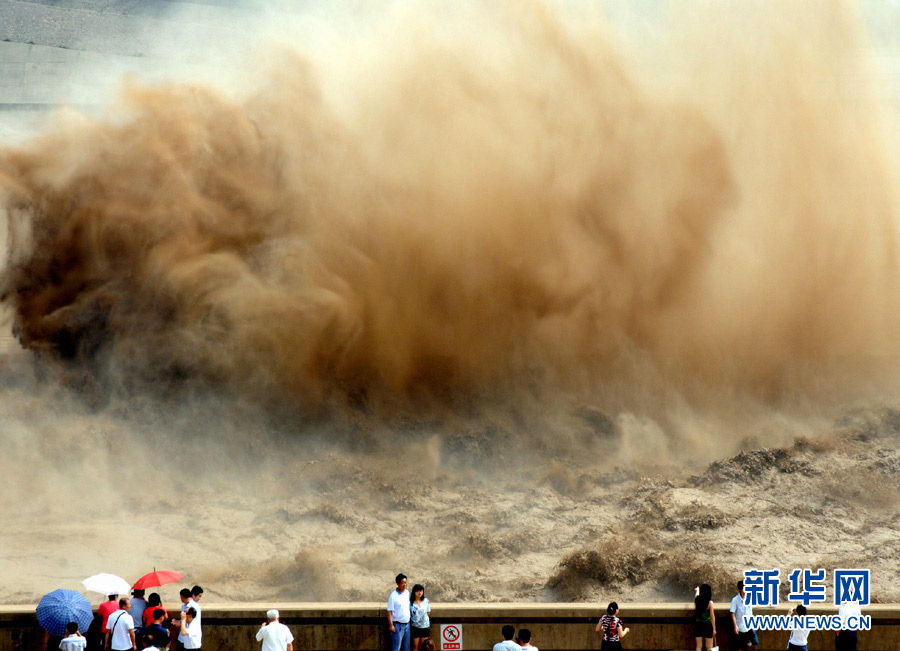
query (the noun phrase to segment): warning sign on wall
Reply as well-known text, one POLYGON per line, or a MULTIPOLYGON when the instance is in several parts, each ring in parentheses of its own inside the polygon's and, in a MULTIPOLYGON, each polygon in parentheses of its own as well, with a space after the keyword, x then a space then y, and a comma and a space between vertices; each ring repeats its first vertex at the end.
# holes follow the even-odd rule
POLYGON ((462 626, 459 624, 442 624, 440 628, 441 636, 441 642, 440 651, 462 651, 462 626))

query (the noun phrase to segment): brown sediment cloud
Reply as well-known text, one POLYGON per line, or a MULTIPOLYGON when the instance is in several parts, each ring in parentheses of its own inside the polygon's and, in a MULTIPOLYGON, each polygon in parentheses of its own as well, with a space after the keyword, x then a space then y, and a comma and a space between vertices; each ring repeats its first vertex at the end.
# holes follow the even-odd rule
MULTIPOLYGON (((685 601, 701 581, 729 588, 744 567, 817 567, 808 550, 829 550, 821 566, 897 558, 893 487, 900 472, 898 410, 866 407, 829 422, 866 392, 896 407, 897 315, 895 130, 867 76, 869 50, 839 3, 758 3, 671 3, 671 20, 702 7, 701 26, 661 49, 664 66, 615 45, 606 28, 534 5, 453 7, 427 18, 418 7, 382 32, 335 39, 334 49, 287 50, 245 88, 130 83, 102 118, 63 111, 55 125, 20 146, 0 147, 0 210, 9 225, 9 250, 2 279, 3 309, 29 353, 5 350, 0 360, 4 524, 0 544, 10 550, 0 601, 22 604, 102 570, 136 578, 154 566, 188 571, 215 599, 381 599, 397 570, 423 581, 433 599, 599 599, 685 601), (116 392, 101 409, 62 388, 57 380, 116 392), (272 405, 325 413, 334 419, 285 419, 272 405), (746 503, 757 499, 740 519, 715 505, 746 503), (239 402, 240 396, 276 414, 268 420, 239 402)), ((872 565, 887 586, 897 569, 890 561, 872 565)))
POLYGON ((722 78, 711 64, 686 93, 664 93, 641 81, 597 30, 575 28, 544 7, 528 4, 521 11, 487 10, 477 27, 415 19, 415 31, 400 45, 387 37, 355 71, 359 75, 339 107, 327 91, 329 80, 313 56, 286 51, 250 93, 232 94, 202 86, 130 84, 105 118, 71 117, 24 146, 0 151, 0 188, 10 227, 10 254, 2 291, 22 344, 43 356, 88 369, 101 380, 135 387, 188 380, 268 401, 314 408, 330 403, 438 405, 465 395, 493 395, 524 380, 596 395, 612 382, 636 389, 649 380, 685 393, 728 385, 764 399, 879 375, 897 359, 894 175, 868 97, 855 91, 864 73, 852 45, 835 49, 834 40, 849 24, 840 10, 824 11, 801 45, 777 40, 749 66, 734 51, 721 53, 722 78))

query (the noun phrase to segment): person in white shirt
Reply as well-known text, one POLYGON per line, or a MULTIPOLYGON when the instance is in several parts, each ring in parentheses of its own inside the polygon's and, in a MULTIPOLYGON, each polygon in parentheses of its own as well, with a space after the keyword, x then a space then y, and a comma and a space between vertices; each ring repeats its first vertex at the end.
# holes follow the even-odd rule
POLYGON ((516 641, 517 641, 523 651, 540 651, 537 647, 531 644, 532 635, 530 629, 520 629, 518 633, 516 641))
POLYGON ((134 628, 135 628, 133 619, 129 613, 130 605, 130 599, 124 597, 119 600, 119 609, 110 614, 107 624, 107 647, 113 651, 129 651, 136 648, 134 628))
POLYGON ((84 651, 86 647, 86 638, 81 635, 77 622, 69 622, 66 627, 67 636, 60 642, 59 647, 60 651, 84 651))
POLYGON ((746 594, 744 588, 744 583, 741 579, 737 584, 738 594, 732 599, 730 608, 731 616, 733 622, 737 643, 739 649, 748 649, 759 645, 758 637, 756 631, 748 628, 744 621, 746 617, 753 617, 753 610, 751 605, 746 604, 746 594))
POLYGON ((501 631, 504 640, 494 645, 493 651, 521 651, 523 648, 512 639, 515 634, 515 628, 511 625, 504 625, 501 631))
POLYGON ((288 627, 279 622, 279 610, 273 609, 266 612, 267 620, 256 634, 257 641, 262 641, 262 646, 261 651, 293 651, 293 636, 288 627))
POLYGON ((183 645, 183 649, 201 649, 201 636, 199 624, 195 619, 197 613, 194 607, 189 607, 182 615, 179 640, 183 645))
POLYGON ((402 573, 397 575, 396 580, 397 588, 391 592, 387 605, 387 619, 391 635, 392 651, 410 651, 410 594, 407 589, 408 581, 407 577, 402 573))
MULTIPOLYGON (((195 618, 197 627, 202 629, 202 610, 199 603, 203 595, 203 588, 196 584, 190 591, 190 595, 185 603, 183 598, 182 612, 191 607, 195 608, 196 614, 195 618)), ((181 592, 185 592, 183 589, 181 592)))
MULTIPOLYGON (((808 651, 807 640, 810 630, 800 626, 798 620, 792 620, 792 631, 788 645, 788 651, 808 651), (795 628, 795 621, 797 623, 795 628)), ((792 617, 805 617, 807 614, 807 608, 801 604, 795 609, 791 610, 788 614, 792 617)))
POLYGON ((840 606, 838 612, 841 622, 841 630, 836 633, 836 651, 856 651, 858 640, 857 631, 848 629, 848 618, 855 617, 857 622, 861 616, 861 610, 857 601, 845 601, 840 606))
POLYGON ((202 611, 199 602, 203 596, 204 591, 202 587, 196 584, 191 590, 191 599, 188 603, 188 607, 194 607, 196 611, 196 619, 198 627, 202 627, 202 611))
MULTIPOLYGON (((184 613, 189 609, 195 610, 194 619, 194 623, 192 629, 196 638, 198 646, 193 648, 198 648, 202 641, 202 611, 197 601, 202 597, 203 589, 199 586, 194 586, 191 590, 185 589, 180 590, 180 596, 182 603, 182 620, 184 617, 184 613)), ((179 633, 177 640, 180 649, 191 648, 186 646, 186 636, 179 633)))

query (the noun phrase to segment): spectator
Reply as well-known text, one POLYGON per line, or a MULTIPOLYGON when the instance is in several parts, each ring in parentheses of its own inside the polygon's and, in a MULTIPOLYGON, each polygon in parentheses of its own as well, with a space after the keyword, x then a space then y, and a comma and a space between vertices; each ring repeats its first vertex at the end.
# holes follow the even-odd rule
POLYGON ((524 628, 519 630, 517 637, 517 642, 524 651, 539 651, 538 648, 531 644, 532 635, 530 630, 524 628))
POLYGON ((143 648, 153 648, 162 649, 169 645, 170 638, 169 631, 163 626, 163 622, 166 616, 166 611, 161 608, 153 608, 151 614, 152 618, 151 623, 143 627, 143 633, 141 643, 143 648))
POLYGON ((262 651, 293 651, 293 636, 288 627, 279 622, 279 610, 273 609, 266 612, 267 620, 256 634, 257 641, 262 641, 262 651))
POLYGON ((397 588, 390 593, 387 605, 387 616, 392 644, 392 651, 409 651, 410 645, 410 595, 407 589, 408 581, 407 577, 401 573, 395 579, 397 588))
POLYGON ((203 590, 199 585, 195 585, 191 590, 183 589, 179 592, 183 603, 182 612, 184 612, 188 607, 193 607, 197 613, 196 618, 195 618, 199 625, 201 624, 202 614, 199 602, 203 595, 203 590), (187 599, 185 602, 185 596, 187 599))
POLYGON ((136 643, 134 629, 135 628, 133 619, 128 612, 131 606, 129 598, 124 597, 119 600, 119 609, 111 614, 108 621, 107 643, 106 646, 113 651, 130 651, 136 647, 136 643))
POLYGON ((81 635, 77 622, 69 622, 66 627, 67 636, 58 644, 61 651, 84 651, 86 647, 86 638, 81 635))
MULTIPOLYGON (((188 608, 192 607, 192 597, 190 589, 185 588, 180 590, 179 595, 182 603, 180 618, 183 622, 184 614, 188 608)), ((180 623, 176 630, 178 633, 176 640, 176 647, 177 651, 183 651, 184 645, 183 636, 181 632, 180 623)))
POLYGON ((419 584, 415 584, 412 590, 410 609, 411 615, 411 638, 413 651, 419 651, 422 640, 430 637, 430 621, 429 614, 431 611, 430 604, 425 595, 424 587, 419 584))
POLYGON ((756 631, 748 628, 745 622, 745 618, 753 616, 753 610, 751 605, 746 604, 746 594, 744 590, 743 580, 739 580, 737 584, 738 593, 731 601, 730 611, 736 637, 736 648, 748 650, 755 646, 759 645, 758 637, 756 631))
POLYGON ((696 643, 696 651, 701 651, 705 640, 707 650, 713 648, 713 639, 716 635, 714 604, 712 600, 712 587, 708 584, 704 584, 695 589, 694 635, 696 643))
POLYGON ((99 614, 95 614, 88 628, 84 633, 87 643, 87 649, 102 649, 105 639, 105 635, 102 630, 103 617, 99 614))
MULTIPOLYGON (((792 631, 788 645, 788 651, 808 651, 807 640, 810 629, 804 628, 800 625, 799 620, 792 620, 792 631)), ((807 610, 805 606, 801 604, 789 612, 789 616, 796 616, 803 617, 807 615, 807 610)))
POLYGON ((136 589, 132 591, 131 608, 129 614, 131 615, 135 625, 135 636, 137 640, 141 640, 141 630, 143 626, 143 614, 148 605, 144 598, 145 591, 141 589, 136 589))
POLYGON ((496 643, 493 648, 493 651, 521 651, 521 647, 515 642, 513 640, 515 633, 515 627, 511 625, 503 625, 501 632, 503 637, 503 641, 496 643))
POLYGON ((191 589, 191 598, 188 604, 189 607, 193 607, 196 612, 195 619, 198 630, 202 632, 202 611, 199 602, 203 595, 203 588, 198 585, 194 585, 191 589))
POLYGON ((143 626, 148 626, 155 621, 155 610, 162 609, 164 614, 163 619, 168 618, 168 613, 162 606, 160 597, 158 593, 151 593, 148 599, 148 604, 143 616, 143 626))
MULTIPOLYGON (((203 596, 204 592, 203 588, 198 585, 194 585, 191 590, 191 598, 193 602, 192 606, 196 609, 199 602, 203 596)), ((200 617, 200 613, 198 611, 198 617, 200 617)))
POLYGON ((180 627, 179 641, 185 650, 197 649, 201 649, 201 643, 202 639, 198 623, 195 619, 197 613, 195 607, 189 607, 183 612, 180 627))
POLYGON ((841 621, 841 629, 836 634, 835 647, 836 651, 857 651, 858 636, 856 630, 850 630, 848 627, 848 618, 855 617, 858 621, 861 616, 861 610, 859 604, 854 601, 844 601, 837 611, 841 621))
POLYGON ((118 594, 108 595, 108 601, 101 604, 98 608, 98 613, 102 618, 101 633, 105 635, 108 631, 107 626, 109 615, 117 610, 118 606, 118 594))
POLYGON ((618 651, 622 650, 621 639, 629 632, 630 628, 623 628, 623 621, 618 617, 619 609, 617 602, 612 602, 608 605, 606 614, 602 616, 595 629, 595 631, 602 634, 601 651, 618 651))
POLYGON ((51 635, 49 631, 44 631, 43 642, 42 648, 46 651, 56 651, 64 638, 60 636, 55 635, 51 635))
POLYGON ((186 611, 187 608, 191 606, 191 593, 188 588, 184 588, 179 591, 179 596, 182 603, 181 610, 182 613, 186 611))

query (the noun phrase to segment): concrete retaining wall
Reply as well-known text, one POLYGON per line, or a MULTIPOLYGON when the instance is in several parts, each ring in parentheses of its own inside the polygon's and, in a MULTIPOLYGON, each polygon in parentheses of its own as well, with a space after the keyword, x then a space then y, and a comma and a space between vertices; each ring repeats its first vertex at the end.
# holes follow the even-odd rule
MULTIPOLYGON (((203 648, 208 651, 255 651, 260 648, 254 637, 269 607, 279 608, 283 622, 290 627, 295 637, 294 651, 380 651, 389 647, 384 608, 382 604, 295 603, 291 604, 203 604, 203 648)), ((601 643, 593 628, 606 605, 596 604, 437 604, 433 604, 432 631, 437 642, 440 624, 462 624, 464 650, 489 650, 500 637, 500 629, 505 624, 532 629, 534 644, 544 651, 566 651, 599 649, 601 643)), ((622 604, 620 613, 631 630, 623 645, 626 650, 694 649, 691 625, 692 608, 687 604, 622 604)), ((43 648, 44 635, 37 622, 34 606, 0 606, 0 651, 36 651, 43 648)), ((860 633, 859 651, 895 651, 900 648, 900 604, 865 607, 864 614, 872 616, 873 630, 860 633)), ((786 649, 788 634, 784 632, 761 632, 761 651, 786 649)), ((810 633, 809 651, 832 651, 835 637, 828 631, 810 633)), ((718 617, 719 645, 729 649, 730 618, 725 610, 718 617)), ((785 609, 772 610, 756 608, 756 614, 784 614, 785 609)), ((810 614, 833 614, 834 610, 810 608, 810 614)), ((169 612, 178 612, 181 604, 165 604, 169 612)))

